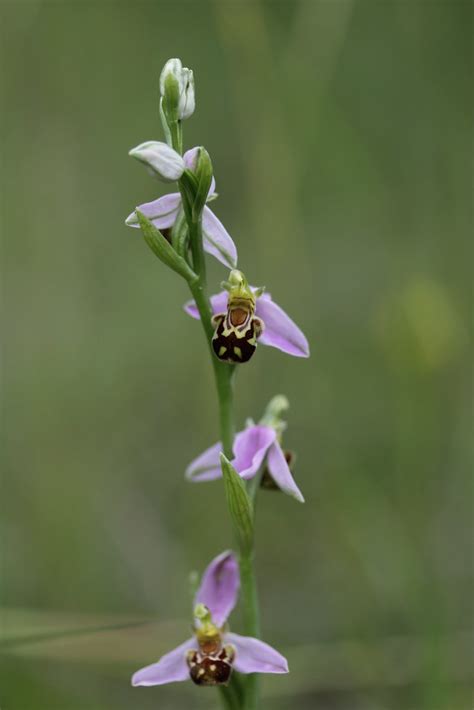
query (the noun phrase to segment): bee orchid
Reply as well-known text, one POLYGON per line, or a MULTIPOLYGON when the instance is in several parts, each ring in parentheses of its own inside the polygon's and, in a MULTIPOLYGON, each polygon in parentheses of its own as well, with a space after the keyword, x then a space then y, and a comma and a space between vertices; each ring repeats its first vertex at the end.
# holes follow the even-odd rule
POLYGON ((234 554, 228 550, 216 557, 205 570, 200 586, 195 597, 194 620, 194 636, 162 657, 159 661, 136 672, 132 678, 132 686, 150 686, 183 681, 191 679, 197 685, 206 686, 227 685, 233 670, 243 673, 269 673, 280 674, 289 672, 286 659, 277 651, 267 644, 254 638, 239 635, 228 631, 227 620, 237 601, 240 584, 238 564, 234 554))
MULTIPOLYGON (((210 208, 206 205, 203 210, 202 217, 203 245, 205 251, 229 268, 234 268, 237 263, 237 252, 236 247, 231 237, 223 225, 210 208)), ((165 195, 153 201, 139 205, 137 209, 149 219, 158 230, 165 230, 172 228, 179 215, 182 208, 182 195, 178 192, 165 195)), ((184 166, 190 170, 195 170, 199 148, 195 147, 187 151, 183 156, 184 166)), ((136 228, 140 227, 135 210, 127 218, 125 222, 128 226, 136 228)), ((217 197, 215 180, 213 176, 207 198, 208 202, 217 197)))
MULTIPOLYGON (((233 448, 235 458, 231 462, 234 468, 243 479, 252 479, 266 463, 265 471, 271 478, 277 487, 300 502, 304 502, 304 498, 293 477, 287 462, 287 458, 280 444, 278 434, 273 427, 260 424, 248 427, 236 435, 233 448)), ((200 455, 187 468, 185 475, 188 480, 195 482, 214 480, 222 476, 220 461, 220 455, 223 446, 218 442, 200 455)))
POLYGON ((215 314, 212 319, 215 330, 212 342, 213 349, 218 359, 232 363, 241 363, 246 362, 251 358, 257 347, 257 340, 264 331, 264 325, 261 319, 255 316, 256 302, 256 295, 249 286, 243 273, 235 269, 230 272, 229 281, 223 283, 228 293, 226 312, 215 314))
MULTIPOLYGON (((301 330, 272 298, 270 294, 254 287, 247 287, 246 306, 242 305, 243 301, 234 295, 241 277, 246 284, 245 278, 239 271, 233 270, 229 278, 228 288, 210 298, 216 329, 215 340, 217 336, 224 336, 218 347, 227 347, 226 352, 214 349, 218 357, 234 362, 246 362, 255 350, 257 339, 259 343, 273 347, 293 356, 308 358, 310 353, 308 341, 301 330), (229 346, 236 346, 241 350, 241 358, 238 351, 229 356, 229 346), (246 329, 244 338, 242 328, 246 329), (244 346, 244 351, 240 346, 242 342, 244 346)), ((200 319, 198 310, 194 301, 188 301, 183 308, 192 318, 200 319)))

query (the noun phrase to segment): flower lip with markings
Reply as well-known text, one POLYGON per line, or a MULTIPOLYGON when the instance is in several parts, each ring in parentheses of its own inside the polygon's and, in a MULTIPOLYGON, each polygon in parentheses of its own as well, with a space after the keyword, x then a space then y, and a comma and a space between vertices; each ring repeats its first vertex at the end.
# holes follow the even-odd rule
POLYGON ((212 320, 215 329, 212 341, 212 347, 217 358, 225 362, 234 363, 243 363, 249 361, 256 351, 258 339, 264 331, 264 324, 262 320, 255 316, 256 301, 260 291, 254 292, 249 286, 244 274, 234 268, 230 273, 228 282, 222 284, 228 292, 226 312, 214 314, 212 320))
MULTIPOLYGON (((308 358, 310 354, 308 341, 302 331, 273 299, 270 294, 266 292, 259 295, 259 289, 251 286, 251 290, 256 294, 255 317, 259 319, 263 325, 263 330, 258 339, 258 343, 270 346, 296 357, 308 358)), ((213 315, 217 316, 226 312, 228 303, 228 292, 224 290, 210 298, 213 315)), ((188 301, 184 306, 184 310, 192 317, 196 319, 200 318, 198 310, 194 301, 188 301)))

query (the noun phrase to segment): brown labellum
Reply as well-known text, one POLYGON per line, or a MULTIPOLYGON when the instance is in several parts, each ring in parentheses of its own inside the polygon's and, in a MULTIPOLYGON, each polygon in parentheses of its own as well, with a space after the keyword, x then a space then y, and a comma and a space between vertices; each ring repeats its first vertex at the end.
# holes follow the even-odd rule
POLYGON ((213 323, 215 327, 215 332, 212 341, 213 350, 220 360, 233 363, 243 363, 249 361, 256 349, 258 337, 262 334, 264 327, 262 320, 254 316, 243 308, 228 309, 227 314, 218 314, 213 317, 213 323))
POLYGON ((186 659, 190 672, 190 677, 195 684, 203 686, 227 685, 232 672, 232 665, 235 655, 235 651, 232 645, 227 645, 217 652, 210 654, 206 654, 199 650, 192 650, 188 651, 186 659))

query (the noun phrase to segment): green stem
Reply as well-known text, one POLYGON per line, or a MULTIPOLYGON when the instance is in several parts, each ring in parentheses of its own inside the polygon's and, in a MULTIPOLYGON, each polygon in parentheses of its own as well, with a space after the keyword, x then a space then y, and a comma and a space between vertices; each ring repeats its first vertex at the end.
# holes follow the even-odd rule
MULTIPOLYGON (((216 358, 212 346, 212 338, 214 334, 214 327, 212 323, 212 311, 210 303, 205 291, 206 285, 206 277, 205 260, 202 242, 202 228, 201 221, 197 222, 188 219, 194 271, 198 276, 198 281, 190 287, 198 309, 210 351, 217 391, 219 406, 220 432, 224 453, 229 459, 233 458, 234 423, 233 418, 233 383, 236 366, 222 362, 216 358)), ((190 210, 185 210, 188 218, 190 210)))
POLYGON ((219 688, 223 702, 223 703, 228 710, 240 710, 241 706, 241 703, 239 695, 236 689, 231 683, 227 686, 219 686, 219 688))
MULTIPOLYGON (((233 383, 236 367, 220 361, 216 358, 212 348, 212 339, 214 332, 210 302, 205 292, 205 287, 201 277, 197 282, 190 285, 191 291, 197 306, 206 338, 210 351, 218 394, 221 440, 226 458, 233 459, 234 426, 233 415, 233 383)), ((247 635, 259 638, 259 615, 257 591, 253 560, 253 551, 241 551, 239 561, 241 581, 242 599, 244 614, 244 631, 247 635)), ((243 706, 246 710, 256 710, 258 706, 258 697, 259 691, 257 674, 246 675, 244 690, 245 698, 243 706)), ((222 698, 229 703, 230 699, 228 695, 222 698)), ((193 240, 195 235, 191 235, 191 244, 193 240)))
POLYGON ((252 551, 246 555, 241 553, 239 561, 240 565, 241 587, 242 600, 244 603, 244 614, 243 618, 244 626, 244 634, 252 636, 259 635, 259 619, 256 580, 254 569, 254 555, 252 551))
POLYGON ((212 314, 210 303, 205 291, 201 278, 189 286, 199 312, 207 343, 210 351, 217 391, 219 407, 220 435, 224 453, 229 459, 233 459, 234 420, 233 422, 233 384, 235 372, 235 366, 219 361, 215 356, 212 346, 212 338, 214 334, 214 327, 211 320, 212 314))
POLYGON ((203 246, 202 233, 202 223, 201 218, 197 221, 188 220, 188 224, 193 262, 193 268, 195 273, 198 274, 199 280, 205 288, 206 282, 206 265, 203 246))
POLYGON ((168 122, 169 131, 171 136, 172 146, 181 156, 183 149, 182 126, 180 120, 168 122))
POLYGON ((220 362, 212 352, 214 370, 218 395, 219 405, 220 427, 221 440, 225 456, 230 460, 234 458, 233 449, 233 442, 235 433, 233 407, 235 366, 220 362))
MULTIPOLYGON (((212 308, 206 292, 206 266, 203 247, 202 232, 202 217, 197 221, 192 218, 192 206, 189 202, 183 181, 179 185, 182 199, 182 203, 188 227, 194 272, 198 275, 197 281, 188 283, 198 310, 211 357, 217 390, 219 407, 220 435, 224 453, 228 459, 233 459, 233 443, 235 432, 233 409, 235 365, 225 363, 217 359, 212 348, 212 340, 214 333, 214 327, 212 323, 212 308)), ((259 638, 259 613, 256 583, 253 561, 253 549, 249 552, 241 551, 239 560, 244 618, 244 630, 247 635, 259 638)), ((236 690, 237 684, 231 684, 226 688, 221 688, 221 698, 230 710, 242 708, 246 710, 256 710, 258 706, 258 674, 251 674, 242 679, 244 698, 236 690)), ((173 148, 182 154, 182 133, 180 123, 170 125, 173 148)))
MULTIPOLYGON (((241 552, 239 559, 241 586, 241 596, 243 607, 244 634, 259 639, 260 633, 260 629, 259 610, 256 579, 254 568, 254 555, 253 550, 246 554, 241 552)), ((255 710, 258 706, 259 687, 257 674, 251 674, 246 677, 245 700, 245 710, 255 710)))

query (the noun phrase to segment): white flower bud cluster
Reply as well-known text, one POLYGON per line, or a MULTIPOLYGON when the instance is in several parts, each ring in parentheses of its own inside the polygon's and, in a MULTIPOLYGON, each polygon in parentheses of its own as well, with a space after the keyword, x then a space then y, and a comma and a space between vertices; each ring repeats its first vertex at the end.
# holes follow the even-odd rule
POLYGON ((194 77, 192 70, 182 66, 180 58, 172 58, 166 62, 160 77, 160 91, 162 98, 166 101, 168 112, 175 113, 177 120, 184 120, 190 117, 193 113, 195 109, 195 100, 194 77))

